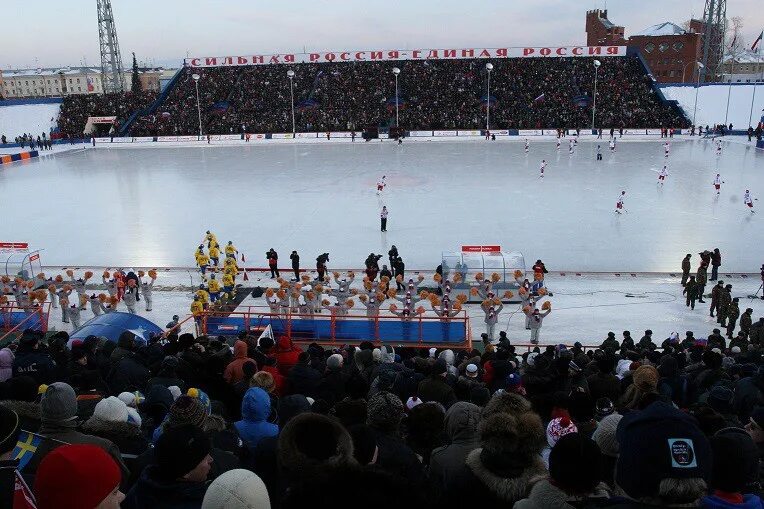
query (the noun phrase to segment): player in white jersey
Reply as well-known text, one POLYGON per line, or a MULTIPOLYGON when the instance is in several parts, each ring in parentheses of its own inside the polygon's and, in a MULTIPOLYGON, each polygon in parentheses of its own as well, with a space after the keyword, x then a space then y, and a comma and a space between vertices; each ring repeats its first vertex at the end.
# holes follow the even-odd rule
POLYGON ((626 191, 622 191, 618 198, 615 211, 616 213, 621 214, 623 209, 625 212, 624 205, 626 191))
POLYGON ((556 150, 559 151, 560 149, 560 147, 561 143, 559 137, 556 142, 556 150))
POLYGON ((669 155, 670 149, 670 145, 668 141, 664 143, 664 157, 668 157, 669 155))
POLYGON ((744 196, 744 202, 749 208, 752 214, 756 212, 753 209, 753 199, 750 194, 750 190, 746 190, 744 196))
POLYGON ((720 177, 720 173, 719 175, 718 172, 714 180, 713 184, 716 190, 716 194, 719 195, 720 193, 721 184, 723 183, 720 177))
POLYGON ((615 138, 611 138, 609 142, 609 147, 611 152, 615 152, 615 138))
POLYGON ((574 152, 574 140, 572 137, 569 141, 569 153, 571 156, 574 152))
POLYGON ((547 164, 545 160, 542 160, 541 164, 540 165, 540 178, 543 178, 544 176, 544 171, 547 164))
POLYGON ((664 183, 665 179, 668 174, 667 167, 665 164, 658 175, 658 181, 662 186, 664 183))
POLYGON ((384 189, 386 186, 386 176, 383 175, 380 180, 377 181, 377 195, 381 194, 381 193, 384 189))
POLYGON ((721 140, 717 140, 716 143, 716 153, 717 155, 721 155, 722 149, 722 145, 721 140))
POLYGON ((526 155, 529 151, 529 141, 526 137, 525 142, 525 148, 524 148, 526 155))

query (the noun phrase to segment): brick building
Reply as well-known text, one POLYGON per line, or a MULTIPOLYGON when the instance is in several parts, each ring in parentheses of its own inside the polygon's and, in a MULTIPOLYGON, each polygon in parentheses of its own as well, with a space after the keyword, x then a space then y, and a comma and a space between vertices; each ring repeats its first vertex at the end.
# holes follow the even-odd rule
POLYGON ((586 13, 587 45, 626 45, 639 48, 641 54, 654 78, 660 83, 672 83, 691 82, 697 80, 697 68, 694 64, 702 55, 702 33, 704 22, 692 19, 689 31, 671 22, 663 22, 647 28, 625 39, 624 27, 615 25, 608 19, 606 10, 595 9, 586 13))

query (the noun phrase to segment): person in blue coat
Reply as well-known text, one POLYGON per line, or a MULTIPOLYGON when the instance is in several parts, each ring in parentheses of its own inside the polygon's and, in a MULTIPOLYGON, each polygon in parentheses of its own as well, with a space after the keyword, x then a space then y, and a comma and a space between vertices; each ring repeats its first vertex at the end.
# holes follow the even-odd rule
POLYGON ((234 422, 234 425, 239 435, 250 451, 254 451, 258 444, 262 439, 278 435, 278 426, 267 421, 271 411, 270 397, 264 390, 258 387, 250 387, 244 395, 241 408, 242 420, 234 422))

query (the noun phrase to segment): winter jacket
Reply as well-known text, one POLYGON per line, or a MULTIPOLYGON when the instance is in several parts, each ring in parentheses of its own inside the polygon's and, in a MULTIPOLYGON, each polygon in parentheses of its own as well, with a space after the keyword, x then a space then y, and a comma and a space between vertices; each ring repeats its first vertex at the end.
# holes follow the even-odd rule
POLYGON ((252 359, 247 356, 247 345, 245 341, 237 340, 234 345, 234 359, 226 366, 223 377, 230 384, 236 384, 244 379, 243 366, 247 362, 257 363, 252 359))
POLYGON ((13 377, 13 364, 15 356, 12 351, 8 348, 3 348, 0 352, 0 382, 5 382, 9 378, 13 377))
POLYGON ((683 258, 681 265, 682 271, 684 273, 689 273, 691 269, 691 263, 689 259, 690 258, 683 258))
POLYGON ((279 431, 277 426, 266 421, 271 413, 271 405, 269 396, 262 388, 252 387, 246 393, 243 398, 241 410, 242 420, 236 421, 234 426, 242 440, 250 451, 254 451, 257 445, 263 438, 276 436, 279 431))
POLYGON ((701 264, 698 268, 696 274, 696 281, 699 286, 705 286, 707 283, 708 274, 707 276, 707 267, 701 264))
POLYGON ((587 381, 590 394, 593 401, 603 397, 607 397, 612 401, 618 401, 621 395, 620 382, 614 374, 598 372, 588 377, 587 381))
POLYGON ((55 363, 47 352, 39 350, 34 350, 21 347, 17 351, 13 363, 13 376, 26 375, 34 378, 38 384, 49 383, 53 382, 56 367, 55 363))
POLYGON ((456 396, 452 387, 446 382, 444 378, 438 375, 433 375, 420 382, 418 386, 418 397, 424 402, 428 402, 433 401, 441 404, 448 409, 456 400, 456 396))
POLYGON ((754 408, 764 404, 764 378, 758 375, 744 378, 737 382, 734 393, 733 406, 737 414, 742 422, 748 422, 754 408))
POLYGON ((135 460, 149 448, 149 441, 142 435, 140 427, 135 424, 127 422, 116 422, 104 421, 95 417, 91 417, 81 427, 82 431, 91 435, 103 438, 109 440, 116 445, 126 466, 132 471, 135 465, 135 460))
POLYGON ((528 497, 518 502, 514 505, 514 509, 569 509, 601 507, 608 502, 610 497, 607 487, 604 483, 599 484, 595 489, 593 493, 585 497, 572 497, 549 482, 549 480, 545 479, 534 484, 528 497))
POLYGON ((318 396, 326 401, 332 406, 335 402, 340 401, 346 397, 346 390, 345 385, 348 379, 347 373, 341 368, 328 368, 323 376, 318 389, 318 396))
POLYGON ((321 376, 319 372, 306 364, 298 363, 290 371, 287 379, 289 383, 289 388, 288 392, 291 394, 301 394, 310 397, 316 397, 321 381, 321 376))
POLYGON ((38 403, 18 400, 2 400, 0 404, 1 405, 15 412, 19 416, 20 424, 20 428, 23 430, 37 433, 41 425, 40 405, 38 403))
POLYGON ((297 363, 299 355, 302 351, 299 347, 295 346, 290 338, 282 337, 278 339, 276 348, 274 353, 279 371, 285 378, 289 373, 289 372, 297 363))
POLYGON ((421 462, 414 451, 399 437, 384 433, 378 430, 373 428, 378 449, 378 454, 376 464, 380 469, 393 475, 401 477, 408 480, 413 485, 419 485, 424 481, 425 477, 424 470, 421 462))
POLYGON ((137 483, 130 489, 121 505, 121 509, 140 509, 144 508, 161 509, 199 509, 210 482, 203 483, 180 481, 164 481, 157 475, 159 471, 157 466, 151 465, 145 469, 137 483))
POLYGON ((444 427, 450 441, 449 445, 437 448, 433 450, 430 457, 429 474, 433 489, 437 491, 445 489, 451 482, 461 469, 468 454, 480 446, 478 427, 480 420, 480 407, 471 403, 461 401, 452 405, 445 414, 444 427))
POLYGON ((128 352, 118 362, 112 364, 112 368, 106 380, 112 394, 118 394, 122 392, 128 392, 141 391, 145 390, 148 381, 150 377, 150 372, 147 367, 143 365, 139 356, 132 352, 128 352))
MULTIPOLYGON (((752 324, 752 318, 751 313, 744 312, 740 317, 740 321, 739 323, 740 327, 740 331, 744 333, 747 337, 750 332, 752 324)), ((2 353, 0 350, 0 356, 2 353)))

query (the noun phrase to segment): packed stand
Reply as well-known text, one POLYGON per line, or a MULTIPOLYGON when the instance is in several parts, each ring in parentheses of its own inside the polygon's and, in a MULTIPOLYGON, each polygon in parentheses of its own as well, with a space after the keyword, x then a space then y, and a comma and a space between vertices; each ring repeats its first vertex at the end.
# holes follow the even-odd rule
POLYGON ((131 332, 124 332, 116 343, 93 337, 71 343, 63 331, 46 339, 29 330, 0 354, 0 507, 77 508, 238 508, 359 507, 388 507, 643 508, 652 507, 761 508, 760 457, 764 449, 764 370, 761 346, 764 335, 764 317, 738 342, 728 344, 721 335, 653 340, 651 330, 636 342, 627 330, 620 341, 611 332, 599 348, 548 346, 521 353, 503 334, 495 345, 485 340, 481 350, 400 349, 368 343, 328 350, 314 344, 302 348, 287 338, 256 337, 242 332, 230 348, 225 339, 172 333, 141 344, 131 332))
POLYGON ((73 138, 82 136, 89 116, 117 116, 115 131, 136 111, 148 107, 157 97, 156 91, 142 91, 137 93, 131 92, 108 94, 94 94, 65 96, 62 103, 58 119, 58 130, 64 137, 73 138))
MULTIPOLYGON (((441 61, 398 61, 246 66, 223 68, 188 68, 158 111, 137 121, 132 128, 132 135, 163 135, 196 134, 199 128, 193 73, 202 76, 198 83, 203 133, 219 134, 287 132, 292 131, 289 70, 293 70, 296 131, 344 131, 395 125, 395 79, 391 69, 398 66, 401 70, 398 80, 399 123, 406 129, 484 129, 488 98, 485 59, 457 59, 441 61)), ((490 103, 492 129, 582 128, 591 125, 592 101, 595 69, 590 58, 525 58, 492 60, 490 103)), ((687 127, 688 123, 678 112, 660 100, 637 58, 620 58, 602 58, 597 77, 597 125, 619 128, 687 127)))

